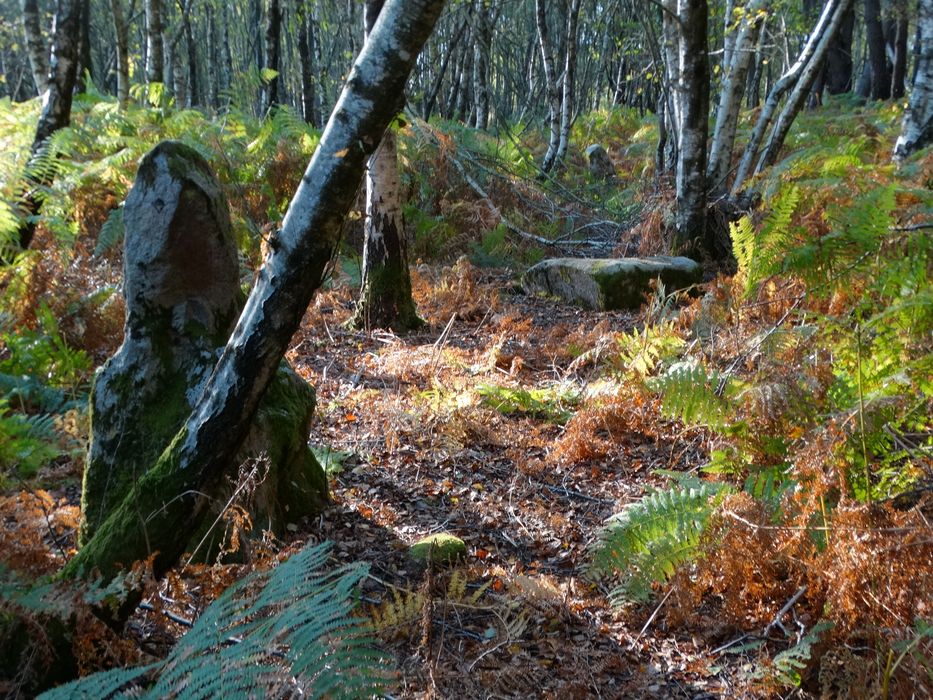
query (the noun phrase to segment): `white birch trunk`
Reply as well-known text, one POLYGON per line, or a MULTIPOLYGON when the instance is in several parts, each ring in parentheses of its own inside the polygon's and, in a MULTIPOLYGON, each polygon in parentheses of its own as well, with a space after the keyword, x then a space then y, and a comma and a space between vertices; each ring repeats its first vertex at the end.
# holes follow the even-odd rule
POLYGON ((541 53, 544 73, 545 89, 548 106, 548 116, 549 144, 541 166, 544 172, 548 172, 553 166, 555 162, 560 140, 560 95, 558 88, 553 56, 551 48, 546 13, 546 0, 535 0, 535 15, 539 46, 541 53))
POLYGON ((933 142, 933 0, 919 0, 919 54, 915 77, 907 108, 904 115, 901 132, 894 149, 894 159, 900 161, 921 148, 933 142))
POLYGON ((751 0, 747 6, 741 9, 742 16, 734 26, 730 24, 727 29, 727 47, 724 62, 724 74, 710 150, 707 177, 711 194, 719 194, 725 191, 733 153, 736 131, 743 95, 746 88, 748 71, 754 54, 753 45, 758 36, 760 26, 769 0, 751 0))
POLYGON ((106 576, 114 574, 120 562, 127 564, 148 557, 152 550, 159 550, 152 564, 157 576, 173 564, 181 554, 187 539, 176 535, 198 526, 206 504, 198 495, 204 484, 228 471, 261 400, 339 242, 344 219, 355 198, 367 159, 378 145, 389 122, 395 117, 397 101, 385 98, 402 94, 416 58, 443 9, 444 0, 388 0, 357 60, 278 232, 270 238, 269 252, 235 328, 190 417, 154 467, 146 473, 85 546, 70 561, 63 573, 65 577, 90 576, 96 568, 106 576), (150 533, 163 533, 158 542, 149 540, 150 533))
POLYGON ((853 0, 837 0, 831 21, 822 34, 810 59, 804 67, 775 123, 767 143, 755 168, 755 174, 759 174, 764 168, 773 164, 796 117, 805 102, 811 87, 819 74, 828 51, 843 23, 853 0))
POLYGON ((564 74, 562 84, 562 94, 560 128, 558 146, 555 158, 555 163, 559 163, 563 160, 568 147, 570 130, 572 125, 574 105, 575 76, 577 61, 578 21, 581 5, 581 0, 571 0, 568 12, 564 74))
POLYGON ((740 191, 751 171, 765 134, 784 94, 793 87, 800 75, 815 53, 820 39, 833 18, 835 10, 843 0, 832 0, 826 4, 810 36, 793 65, 780 77, 771 90, 762 108, 740 162, 731 190, 734 195, 740 191))

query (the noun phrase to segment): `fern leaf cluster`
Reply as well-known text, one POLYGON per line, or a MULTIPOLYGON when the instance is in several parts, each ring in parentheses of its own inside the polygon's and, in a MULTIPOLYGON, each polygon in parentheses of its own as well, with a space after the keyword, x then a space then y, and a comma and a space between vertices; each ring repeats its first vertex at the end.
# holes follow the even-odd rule
POLYGON ((700 541, 717 501, 728 489, 723 484, 703 482, 694 486, 676 486, 670 489, 653 493, 627 507, 608 521, 592 553, 592 569, 595 574, 618 574, 622 582, 610 595, 615 600, 633 599, 643 601, 650 597, 653 584, 663 582, 670 578, 678 567, 700 555, 700 541))
POLYGON ((356 564, 325 571, 331 546, 324 544, 307 547, 269 571, 253 573, 231 587, 207 608, 189 632, 177 643, 167 658, 156 663, 132 669, 120 669, 95 674, 45 693, 43 699, 140 697, 147 698, 306 697, 370 697, 387 683, 387 660, 374 647, 360 618, 351 617, 358 585, 367 572, 366 565, 356 564))

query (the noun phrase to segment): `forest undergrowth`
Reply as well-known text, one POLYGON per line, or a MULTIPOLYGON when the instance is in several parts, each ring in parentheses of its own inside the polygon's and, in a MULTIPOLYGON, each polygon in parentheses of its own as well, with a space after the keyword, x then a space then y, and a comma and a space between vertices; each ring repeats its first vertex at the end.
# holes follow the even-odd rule
MULTIPOLYGON (((170 680, 184 636, 223 591, 249 574, 239 610, 253 611, 249 591, 268 584, 270 567, 310 543, 333 542, 325 558, 335 565, 369 562, 368 573, 347 569, 340 580, 360 584, 354 610, 387 673, 389 697, 721 697, 920 698, 933 696, 933 489, 931 233, 933 154, 923 153, 896 170, 887 163, 896 112, 843 104, 801 118, 782 161, 753 185, 764 195, 762 207, 731 227, 736 261, 690 292, 656 287, 640 312, 591 312, 523 293, 516 277, 543 255, 665 251, 672 209, 670 189, 653 186, 653 128, 629 111, 585 115, 575 125, 574 144, 605 143, 620 174, 617 186, 591 181, 579 156, 549 182, 534 178, 541 136, 517 126, 489 137, 447 123, 400 125, 415 301, 428 326, 411 336, 348 331, 359 279, 359 214, 350 215, 346 246, 286 355, 318 393, 311 443, 331 477, 333 504, 313 522, 294 523, 284 541, 251 531, 247 502, 231 504, 223 525, 238 564, 187 564, 155 582, 142 562, 130 573, 146 592, 144 603, 119 635, 98 619, 86 593, 33 582, 55 573, 73 551, 88 421, 86 400, 93 371, 118 346, 122 332, 120 208, 140 158, 160 137, 190 142, 207 157, 227 187, 248 285, 266 234, 282 214, 318 137, 285 109, 264 124, 236 114, 212 121, 195 112, 134 108, 127 114, 93 94, 79 105, 74 127, 57 133, 49 155, 63 165, 47 197, 37 246, 0 274, 0 495, 1 620, 33 641, 24 647, 0 643, 3 655, 15 648, 21 676, 0 681, 14 695, 52 665, 56 610, 83 620, 72 645, 77 674, 147 664, 170 680), (455 566, 425 566, 409 558, 410 544, 441 531, 463 539, 468 555, 455 566)), ((21 153, 34 107, 0 109, 3 150, 21 153)), ((22 161, 1 173, 0 230, 10 229, 22 161)))

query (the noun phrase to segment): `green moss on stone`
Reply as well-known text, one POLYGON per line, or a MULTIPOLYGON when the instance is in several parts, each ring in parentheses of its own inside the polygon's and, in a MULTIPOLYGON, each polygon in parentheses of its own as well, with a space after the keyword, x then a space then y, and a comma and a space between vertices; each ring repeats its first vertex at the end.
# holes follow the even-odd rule
POLYGON ((409 554, 412 559, 428 563, 441 564, 451 563, 465 556, 466 548, 464 541, 448 533, 437 533, 418 541, 410 547, 409 554))

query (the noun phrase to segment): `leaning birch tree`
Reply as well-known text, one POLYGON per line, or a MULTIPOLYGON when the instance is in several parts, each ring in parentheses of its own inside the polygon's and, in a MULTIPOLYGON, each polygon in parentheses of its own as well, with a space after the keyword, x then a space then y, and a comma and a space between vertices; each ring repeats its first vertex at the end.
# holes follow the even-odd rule
MULTIPOLYGON (((774 137, 781 131, 786 135, 803 102, 816 75, 834 34, 840 27, 848 6, 852 0, 830 0, 825 6, 809 38, 794 63, 776 82, 767 97, 744 150, 730 191, 735 194, 742 190, 744 184, 751 173, 766 133, 783 98, 789 91, 796 90, 781 114, 780 125, 774 130, 765 150, 766 155, 776 153, 774 146, 783 144, 783 135, 779 140, 774 137)), ((755 169, 756 174, 766 164, 767 158, 763 155, 755 169)))
POLYGON ((62 0, 58 5, 55 20, 55 32, 52 45, 49 77, 41 111, 26 168, 28 187, 22 206, 22 216, 17 233, 19 248, 24 250, 30 247, 36 228, 35 218, 40 212, 44 199, 42 192, 53 180, 56 173, 54 162, 48 160, 49 139, 56 131, 70 124, 72 103, 77 75, 79 33, 83 4, 78 0, 62 0))
POLYGON ((325 270, 339 242, 343 221, 355 198, 367 160, 382 139, 384 131, 397 112, 397 102, 386 97, 401 94, 418 55, 439 17, 445 0, 388 0, 356 61, 279 230, 271 237, 269 252, 235 328, 190 417, 156 463, 138 481, 83 548, 70 561, 62 574, 67 577, 91 576, 95 569, 112 576, 121 564, 126 565, 154 554, 153 564, 156 574, 164 573, 181 555, 186 541, 176 533, 192 531, 202 519, 206 504, 202 487, 224 473, 230 467, 268 385, 314 293, 321 285, 325 270))

